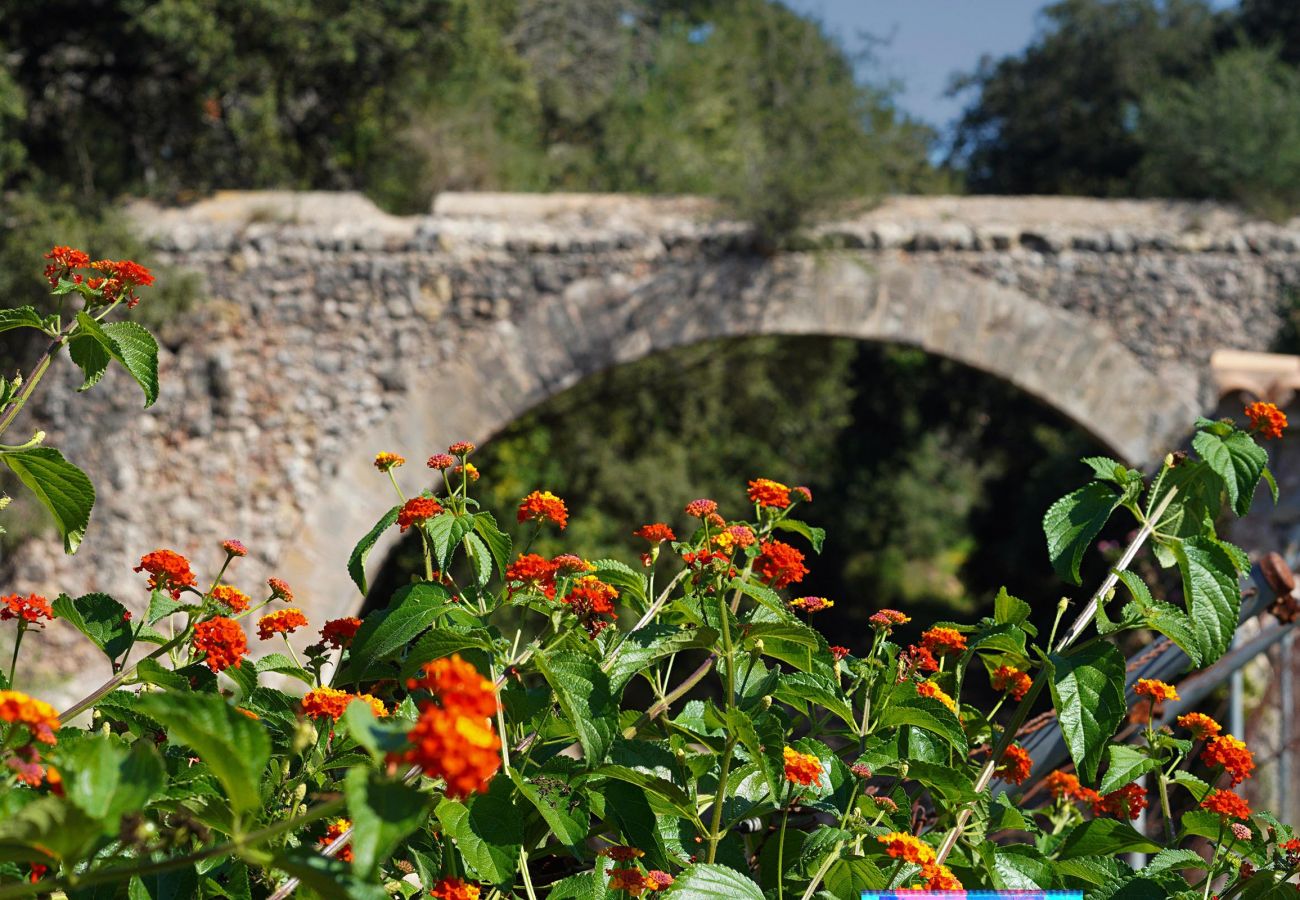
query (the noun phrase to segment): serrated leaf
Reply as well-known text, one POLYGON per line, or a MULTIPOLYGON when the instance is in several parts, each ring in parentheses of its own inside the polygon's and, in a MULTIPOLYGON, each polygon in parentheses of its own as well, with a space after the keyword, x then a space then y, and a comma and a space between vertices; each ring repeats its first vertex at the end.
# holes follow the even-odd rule
POLYGON ((597 765, 604 759, 618 731, 617 708, 612 699, 608 676, 591 657, 577 651, 561 651, 547 654, 539 654, 536 658, 539 668, 554 692, 568 722, 575 730, 589 764, 597 765))
POLYGON ((28 803, 14 813, 0 820, 0 861, 37 862, 48 864, 52 857, 71 866, 88 854, 100 838, 102 831, 101 824, 65 798, 45 796, 28 803))
POLYGON ((784 764, 783 760, 784 734, 780 725, 770 713, 761 715, 757 719, 733 707, 726 711, 727 726, 732 735, 737 738, 759 770, 768 789, 768 795, 774 803, 779 803, 784 787, 784 764))
POLYGON ((794 620, 784 601, 779 594, 767 586, 744 580, 738 577, 733 579, 726 588, 727 593, 738 590, 743 594, 755 600, 768 609, 777 613, 781 620, 794 620))
POLYGON ((1270 468, 1266 466, 1261 473, 1263 478, 1270 490, 1272 500, 1275 506, 1279 498, 1279 487, 1275 477, 1270 468))
POLYGON ((1174 774, 1173 778, 1174 782, 1188 790, 1198 805, 1210 791, 1210 784, 1186 771, 1179 771, 1174 774))
POLYGON ((1075 584, 1080 584, 1080 566, 1085 552, 1120 503, 1121 497, 1105 484, 1094 481, 1088 485, 1063 497, 1051 506, 1044 517, 1043 526, 1052 565, 1061 578, 1075 584))
POLYGON ((1009 594, 1005 587, 1001 587, 994 603, 994 618, 997 623, 1024 626, 1032 612, 1031 606, 1026 602, 1009 594))
POLYGON ((1173 550, 1182 576, 1184 591, 1191 623, 1197 633, 1202 665, 1210 665, 1226 652, 1230 645, 1239 620, 1240 610, 1240 590, 1234 566, 1229 554, 1212 539, 1191 537, 1174 546, 1173 550))
POLYGON ((1224 437, 1210 431, 1202 430, 1197 432, 1192 441, 1193 447, 1214 472, 1220 476, 1230 505, 1239 516, 1245 515, 1249 510, 1259 480, 1268 461, 1267 452, 1262 448, 1245 432, 1234 430, 1224 437))
POLYGON ((1160 601, 1154 601, 1144 621, 1147 627, 1157 631, 1174 642, 1187 656, 1192 666, 1199 667, 1202 661, 1201 650, 1201 639, 1189 616, 1176 606, 1160 601))
POLYGON ((781 675, 774 696, 779 700, 797 708, 804 708, 809 701, 816 706, 835 715, 851 729, 857 728, 853 711, 845 698, 839 685, 824 677, 808 672, 794 672, 781 675))
POLYGON ((1111 458, 1102 456, 1082 458, 1082 463, 1092 469, 1096 478, 1112 482, 1121 486, 1126 484, 1135 477, 1140 477, 1140 474, 1129 469, 1121 463, 1111 458))
POLYGON ((775 523, 775 528, 800 535, 807 539, 815 553, 820 554, 825 540, 825 530, 821 528, 812 526, 799 520, 781 519, 775 523))
POLYGON ((491 577, 493 564, 492 556, 488 548, 476 534, 469 532, 463 537, 463 544, 472 563, 476 583, 481 587, 486 586, 491 577))
POLYGON ((84 595, 74 600, 63 593, 50 605, 56 617, 66 621, 84 635, 114 663, 130 649, 134 639, 125 607, 107 594, 94 593, 84 595))
POLYGON ((173 599, 168 593, 155 590, 151 592, 150 603, 145 622, 149 625, 153 625, 162 619, 186 608, 193 608, 193 606, 182 601, 173 599))
POLYGON ((1192 850, 1182 849, 1162 849, 1155 855, 1141 871, 1148 875, 1157 873, 1191 868, 1204 870, 1207 864, 1203 858, 1192 850))
POLYGON ((78 467, 67 461, 59 451, 51 448, 39 448, 3 453, 3 460, 53 517, 57 528, 63 539, 66 553, 75 553, 84 536, 95 500, 95 490, 89 478, 78 467))
POLYGON ((76 390, 83 392, 91 388, 101 380, 112 360, 110 353, 97 339, 89 335, 74 335, 68 342, 70 358, 82 370, 84 377, 83 384, 76 390))
POLYGON ((76 318, 78 325, 77 334, 90 337, 99 342, 106 352, 121 364, 136 381, 144 393, 146 409, 156 401, 158 394, 158 348, 156 340, 143 326, 133 322, 118 322, 102 325, 83 311, 78 311, 76 318))
POLYGON ((388 510, 364 537, 356 544, 349 557, 348 564, 348 573, 363 595, 368 592, 367 582, 364 568, 365 560, 383 532, 396 523, 402 506, 398 505, 388 510))
POLYGON ((1098 789, 1099 793, 1106 794, 1135 781, 1145 773, 1160 768, 1159 761, 1146 756, 1133 747, 1121 744, 1112 744, 1107 748, 1108 766, 1098 789))
POLYGON ((521 817, 511 801, 512 786, 509 779, 498 777, 493 780, 487 793, 476 796, 466 804, 447 799, 438 805, 436 814, 446 833, 454 839, 466 864, 482 881, 495 885, 512 882, 517 872, 521 839, 521 817))
POLYGON ((20 328, 32 328, 43 330, 44 322, 33 306, 23 306, 18 308, 0 309, 0 332, 3 332, 20 328))
POLYGON ((434 558, 440 570, 446 571, 454 550, 460 543, 463 537, 472 529, 475 520, 468 516, 461 516, 451 512, 444 512, 427 521, 426 526, 432 546, 434 558))
POLYGON ((994 884, 999 890, 1018 891, 1033 891, 1052 886, 1053 876, 1052 864, 1033 847, 1020 844, 1003 846, 990 846, 992 861, 990 872, 994 884))
POLYGON ((1064 859, 1098 856, 1113 856, 1127 852, 1154 853, 1162 848, 1135 830, 1129 823, 1113 819, 1103 818, 1082 823, 1071 831, 1059 851, 1059 858, 1064 859))
POLYGON ((627 635, 607 665, 611 692, 615 697, 619 697, 626 686, 638 672, 648 672, 653 663, 686 649, 713 648, 719 632, 709 627, 681 628, 671 625, 654 623, 627 635))
POLYGON ((335 679, 336 685, 363 681, 370 669, 391 658, 416 639, 419 634, 434 623, 451 605, 448 592, 438 584, 418 583, 403 587, 393 595, 393 606, 368 614, 354 637, 349 652, 348 662, 335 679))
POLYGON ((521 795, 535 807, 553 834, 564 845, 573 848, 579 847, 586 839, 591 827, 591 816, 584 796, 580 791, 567 796, 549 790, 544 797, 536 786, 511 767, 507 769, 507 773, 521 795))
POLYGON ((1081 777, 1090 784, 1095 778, 1103 750, 1127 712, 1124 693, 1125 661, 1117 649, 1110 644, 1096 643, 1065 656, 1053 654, 1049 657, 1053 670, 1050 684, 1053 702, 1065 741, 1081 777))
POLYGON ((490 650, 491 642, 487 632, 481 629, 465 630, 449 627, 435 627, 423 634, 409 651, 402 665, 400 680, 404 681, 415 676, 426 663, 469 649, 490 650))
POLYGON ((757 884, 748 877, 733 869, 717 864, 697 864, 688 868, 678 875, 672 890, 672 896, 678 900, 764 900, 764 894, 757 884))
POLYGON ((504 579, 511 560, 512 550, 512 543, 509 535, 500 530, 498 524, 492 514, 487 512, 479 512, 474 517, 474 529, 489 549, 496 565, 499 576, 504 579))
POLYGON ((422 825, 429 815, 428 800, 416 787, 359 766, 349 770, 345 779, 347 806, 354 829, 351 841, 353 870, 361 879, 372 880, 376 878, 380 867, 405 838, 422 825))
POLYGON ((165 691, 142 696, 136 701, 139 711, 162 724, 167 730, 169 741, 189 746, 209 768, 222 785, 235 813, 250 813, 261 809, 260 782, 270 756, 271 742, 265 725, 238 712, 218 695, 165 691))
POLYGON ((305 683, 310 687, 315 687, 315 679, 290 657, 280 653, 270 653, 256 660, 255 673, 270 672, 287 675, 305 683))
POLYGON ((119 737, 95 733, 58 749, 59 770, 64 775, 66 797, 90 816, 103 822, 106 833, 116 833, 120 817, 126 813, 144 808, 148 801, 164 787, 166 777, 162 759, 151 742, 140 741, 129 747, 119 737))
POLYGON ((876 722, 876 728, 911 725, 937 735, 961 753, 968 751, 967 737, 956 716, 939 700, 917 695, 914 685, 909 682, 903 682, 896 686, 888 703, 883 705, 876 722))

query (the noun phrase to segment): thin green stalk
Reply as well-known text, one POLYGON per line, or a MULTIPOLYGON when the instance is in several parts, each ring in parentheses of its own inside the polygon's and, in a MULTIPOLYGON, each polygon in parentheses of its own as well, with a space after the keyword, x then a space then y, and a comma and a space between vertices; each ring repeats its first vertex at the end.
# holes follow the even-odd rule
POLYGON ((12 689, 14 685, 16 666, 19 654, 20 647, 26 630, 26 622, 20 619, 16 634, 14 647, 8 677, 7 686, 12 689))
POLYGON ((1202 896, 1202 900, 1209 900, 1211 887, 1215 876, 1219 857, 1222 848, 1221 844, 1223 835, 1224 825, 1224 820, 1221 816, 1218 834, 1215 844, 1215 850, 1206 874, 1202 896))
POLYGON ((778 842, 778 863, 777 867, 778 895, 778 900, 783 900, 783 886, 785 870, 784 863, 784 848, 785 838, 788 820, 789 808, 787 804, 783 809, 782 819, 778 842))
POLYGON ((708 853, 706 861, 710 864, 714 863, 718 844, 721 839, 721 824, 727 783, 729 776, 732 757, 734 753, 735 743, 734 738, 729 737, 725 744, 718 785, 713 800, 713 814, 710 828, 708 853))
POLYGON ((148 659, 155 659, 173 650, 183 642, 190 630, 188 624, 181 634, 158 648, 147 656, 125 668, 92 693, 61 713, 59 717, 61 722, 66 723, 92 706, 109 693, 117 688, 134 675, 140 663, 148 659))
POLYGON ((53 353, 62 343, 62 337, 48 349, 17 399, 11 402, 11 406, 0 421, 0 436, 4 433, 30 397, 35 388, 47 370, 53 358, 53 353))

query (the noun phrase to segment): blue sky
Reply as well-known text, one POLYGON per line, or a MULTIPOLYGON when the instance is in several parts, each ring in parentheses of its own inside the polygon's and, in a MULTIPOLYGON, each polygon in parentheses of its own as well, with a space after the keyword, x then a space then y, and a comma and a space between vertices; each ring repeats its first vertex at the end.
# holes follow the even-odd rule
POLYGON ((858 36, 864 30, 889 42, 877 48, 878 75, 903 82, 899 105, 914 116, 941 128, 951 124, 960 112, 962 102, 942 96, 953 72, 973 70, 982 54, 999 56, 1018 51, 1028 43, 1037 28, 1037 12, 1045 5, 1044 0, 785 0, 790 7, 821 19, 829 32, 851 50, 863 46, 858 36))
MULTIPOLYGON (((1049 4, 1044 0, 784 0, 791 8, 817 17, 851 51, 864 46, 858 35, 865 31, 890 41, 877 49, 880 76, 898 79, 904 84, 898 103, 906 112, 944 130, 959 116, 963 102, 942 96, 953 73, 971 71, 984 53, 999 57, 1023 49, 1037 31, 1038 11, 1049 4)), ((1212 0, 1212 5, 1221 8, 1235 5, 1233 0, 1212 0)))

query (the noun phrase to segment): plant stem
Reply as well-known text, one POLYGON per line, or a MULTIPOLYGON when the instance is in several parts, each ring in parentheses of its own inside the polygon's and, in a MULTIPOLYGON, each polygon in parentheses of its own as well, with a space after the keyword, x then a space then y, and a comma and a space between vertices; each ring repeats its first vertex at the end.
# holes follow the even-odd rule
POLYGON ((1166 844, 1172 844, 1174 837, 1173 823, 1167 785, 1167 781, 1163 771, 1157 769, 1157 776, 1158 792, 1161 808, 1166 844))
POLYGON ((789 809, 788 804, 783 809, 782 819, 778 842, 778 857, 777 874, 778 900, 783 900, 783 886, 785 870, 784 867, 784 845, 788 819, 789 809))
POLYGON ((16 400, 12 401, 8 410, 0 421, 0 436, 4 433, 27 401, 51 363, 54 354, 63 343, 64 339, 62 334, 58 339, 52 342, 37 365, 32 375, 26 383, 22 392, 16 400))
POLYGON ((26 630, 26 622, 20 619, 16 634, 14 647, 8 676, 7 687, 11 689, 14 687, 14 682, 17 662, 19 654, 19 650, 26 630))
POLYGON ((725 743, 718 784, 715 793, 713 803, 713 812, 710 830, 707 863, 712 864, 716 857, 717 846, 721 838, 721 826, 727 782, 730 774, 730 768, 735 746, 735 738, 729 737, 725 743))
POLYGON ((181 643, 189 633, 188 625, 182 633, 137 662, 124 669, 96 690, 61 713, 59 717, 60 721, 65 724, 73 718, 91 707, 106 695, 120 686, 135 673, 140 663, 148 659, 155 659, 171 651, 181 643))

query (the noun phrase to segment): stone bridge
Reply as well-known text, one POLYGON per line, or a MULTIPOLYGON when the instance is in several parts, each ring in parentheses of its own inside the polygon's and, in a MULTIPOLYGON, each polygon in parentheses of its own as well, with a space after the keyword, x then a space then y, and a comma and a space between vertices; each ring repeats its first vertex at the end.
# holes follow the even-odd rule
MULTIPOLYGON (((101 494, 83 550, 68 560, 53 541, 30 541, 8 565, 10 589, 78 593, 103 589, 138 607, 147 598, 131 566, 148 550, 168 545, 210 567, 222 538, 239 537, 252 549, 235 582, 250 588, 271 573, 286 578, 316 621, 356 610, 362 600, 344 572, 347 552, 392 501, 370 461, 380 448, 401 452, 415 463, 459 438, 483 442, 521 413, 594 372, 684 344, 731 336, 814 334, 914 345, 1003 378, 1066 414, 1129 462, 1149 462, 1180 442, 1195 414, 1213 411, 1220 393, 1209 361, 1217 349, 1268 350, 1281 328, 1280 304, 1300 278, 1300 228, 1252 222, 1210 205, 1048 198, 900 198, 853 219, 818 227, 801 250, 758 255, 741 225, 719 220, 701 200, 565 195, 446 195, 428 217, 390 218, 352 195, 231 194, 185 209, 133 208, 164 261, 199 273, 204 301, 163 328, 162 396, 153 409, 141 412, 138 391, 118 372, 82 397, 72 366, 64 364, 34 415, 53 443, 90 472, 101 494)), ((53 667, 81 674, 76 656, 54 654, 53 667)), ((44 642, 56 649, 65 637, 55 627, 44 642)))

